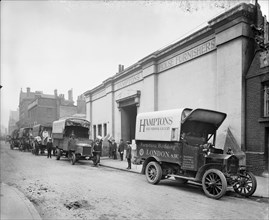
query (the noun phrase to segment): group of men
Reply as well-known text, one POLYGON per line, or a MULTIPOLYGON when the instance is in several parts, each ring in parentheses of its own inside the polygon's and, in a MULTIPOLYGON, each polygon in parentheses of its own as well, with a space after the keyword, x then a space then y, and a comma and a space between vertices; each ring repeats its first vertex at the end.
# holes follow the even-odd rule
MULTIPOLYGON (((117 159, 117 149, 120 156, 121 161, 123 161, 124 150, 126 149, 126 157, 128 164, 128 165, 127 169, 131 169, 132 147, 131 149, 130 141, 129 143, 128 140, 125 144, 122 138, 120 141, 119 146, 118 148, 114 138, 111 138, 109 141, 109 158, 116 159, 117 159)), ((100 162, 100 157, 102 149, 102 138, 101 136, 97 136, 97 138, 94 144, 93 151, 94 157, 95 155, 94 166, 98 166, 100 162)))
POLYGON ((51 158, 51 153, 53 150, 52 138, 50 137, 45 138, 47 139, 42 145, 42 138, 41 140, 40 136, 38 136, 34 139, 33 146, 34 154, 37 155, 39 154, 39 151, 40 149, 42 154, 44 152, 44 148, 41 146, 44 146, 47 150, 47 158, 51 158))
MULTIPOLYGON (((111 138, 109 141, 109 158, 116 159, 117 159, 117 145, 114 138, 111 138)), ((120 142, 118 149, 118 152, 120 156, 121 161, 123 161, 124 148, 125 150, 126 146, 126 145, 123 141, 123 139, 121 139, 120 142)))

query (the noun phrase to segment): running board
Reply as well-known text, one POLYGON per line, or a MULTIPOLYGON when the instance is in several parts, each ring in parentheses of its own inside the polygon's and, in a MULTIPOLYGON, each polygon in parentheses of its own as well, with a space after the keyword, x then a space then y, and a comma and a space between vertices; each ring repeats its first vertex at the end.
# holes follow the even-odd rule
POLYGON ((193 181, 197 181, 196 178, 190 177, 181 176, 172 174, 168 174, 170 175, 167 175, 167 177, 176 177, 188 180, 193 181))

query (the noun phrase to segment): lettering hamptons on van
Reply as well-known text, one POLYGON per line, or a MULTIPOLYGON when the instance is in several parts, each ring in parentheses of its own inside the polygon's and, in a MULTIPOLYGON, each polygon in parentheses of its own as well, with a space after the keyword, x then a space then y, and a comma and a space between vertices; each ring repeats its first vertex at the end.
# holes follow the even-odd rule
POLYGON ((140 119, 139 124, 139 132, 145 132, 146 128, 146 127, 151 126, 160 126, 171 125, 173 122, 173 117, 161 117, 159 118, 142 119, 140 119))

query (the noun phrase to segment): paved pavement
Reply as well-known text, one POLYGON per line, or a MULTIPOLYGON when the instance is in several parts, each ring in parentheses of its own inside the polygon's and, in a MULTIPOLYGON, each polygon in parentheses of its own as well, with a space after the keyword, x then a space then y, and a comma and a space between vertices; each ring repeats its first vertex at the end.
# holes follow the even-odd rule
MULTIPOLYGON (((128 172, 141 173, 142 167, 142 165, 133 165, 132 163, 132 169, 130 170, 126 169, 127 167, 127 160, 121 161, 118 159, 119 160, 114 160, 107 157, 103 157, 102 156, 100 165, 103 166, 118 169, 123 170, 128 172)), ((252 195, 256 197, 269 198, 269 178, 262 177, 260 176, 256 176, 257 182, 257 188, 254 194, 252 195)))
POLYGON ((5 220, 18 219, 22 220, 25 219, 29 220, 33 219, 36 220, 40 220, 42 219, 37 211, 34 206, 25 195, 16 188, 3 183, 1 183, 1 210, 0 208, 1 216, 1 220, 5 220))
MULTIPOLYGON (((1 210, 0 208, 1 216, 1 220, 20 219, 20 220, 24 219, 31 220, 31 219, 38 220, 42 219, 37 211, 34 206, 25 195, 16 188, 3 183, 1 183, 1 210)), ((132 164, 132 170, 125 169, 127 168, 127 161, 125 160, 121 161, 119 160, 114 160, 107 157, 102 157, 100 166, 108 167, 121 170, 128 172, 133 172, 139 174, 141 173, 142 165, 136 165, 132 164)), ((257 181, 257 189, 253 196, 265 198, 269 198, 269 178, 261 177, 256 175, 257 181)))

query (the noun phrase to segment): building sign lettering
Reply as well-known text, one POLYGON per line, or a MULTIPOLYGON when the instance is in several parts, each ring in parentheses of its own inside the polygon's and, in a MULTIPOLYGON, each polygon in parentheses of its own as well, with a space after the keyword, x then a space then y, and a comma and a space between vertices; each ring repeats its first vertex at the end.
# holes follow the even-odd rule
POLYGON ((120 89, 124 87, 128 86, 139 81, 143 79, 143 77, 142 73, 139 73, 129 78, 122 81, 117 84, 116 85, 116 89, 120 89))
POLYGON ((98 99, 106 95, 105 90, 102 91, 98 93, 94 94, 92 98, 93 100, 98 99))
POLYGON ((206 42, 200 45, 189 50, 171 58, 172 59, 167 60, 163 62, 158 65, 158 71, 160 72, 168 69, 183 63, 200 56, 209 52, 215 49, 216 47, 215 43, 215 39, 213 39, 211 40, 206 42))

